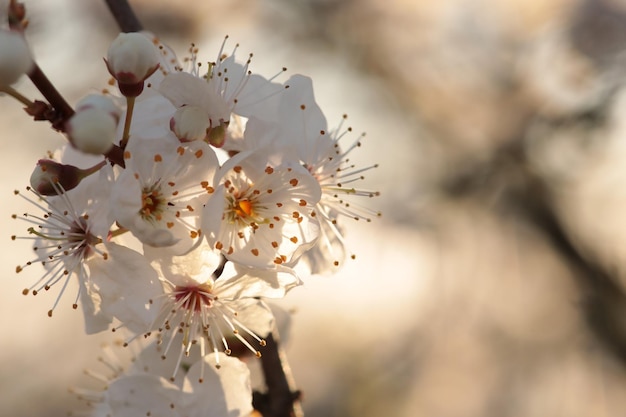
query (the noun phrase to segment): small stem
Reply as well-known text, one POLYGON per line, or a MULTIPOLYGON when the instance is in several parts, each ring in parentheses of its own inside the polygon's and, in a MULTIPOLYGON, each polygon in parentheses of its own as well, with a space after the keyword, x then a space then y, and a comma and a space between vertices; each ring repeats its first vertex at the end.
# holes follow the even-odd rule
POLYGON ((25 17, 26 12, 23 4, 18 2, 15 0, 10 0, 8 7, 8 21, 10 29, 15 31, 22 32, 27 24, 25 17))
POLYGON ((74 115, 74 111, 72 108, 54 86, 43 72, 39 66, 35 64, 34 68, 28 75, 32 82, 47 100, 57 113, 60 119, 57 124, 63 131, 64 129, 63 124, 74 115))
POLYGON ((105 2, 109 8, 110 11, 116 21, 122 32, 138 32, 144 29, 127 0, 105 0, 105 2))
POLYGON ((212 274, 214 280, 218 279, 222 274, 224 270, 225 266, 228 261, 228 259, 222 254, 221 253, 220 262, 220 263, 213 273, 213 276, 212 274))
POLYGON ((128 232, 130 230, 125 228, 121 227, 109 233, 109 237, 111 238, 122 235, 123 234, 128 232))
POLYGON ((120 143, 120 147, 125 150, 129 139, 130 133, 130 129, 134 107, 135 101, 135 97, 127 97, 127 110, 125 120, 124 130, 122 139, 120 143))
POLYGON ((19 101, 27 107, 31 107, 34 106, 34 103, 10 86, 2 86, 4 87, 0 87, 0 92, 3 92, 11 96, 19 101))
POLYGON ((106 162, 108 161, 104 160, 97 164, 90 168, 89 168, 82 170, 82 178, 84 178, 93 174, 97 172, 108 163, 106 162))

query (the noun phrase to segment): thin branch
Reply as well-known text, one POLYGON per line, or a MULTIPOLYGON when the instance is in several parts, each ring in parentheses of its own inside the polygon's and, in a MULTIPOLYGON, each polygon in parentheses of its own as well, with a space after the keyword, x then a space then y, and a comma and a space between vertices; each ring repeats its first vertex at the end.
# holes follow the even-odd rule
POLYGON ((263 349, 263 354, 261 358, 261 362, 265 380, 268 390, 267 394, 254 393, 254 399, 253 403, 256 409, 265 417, 303 417, 303 414, 300 403, 300 392, 295 389, 295 384, 284 352, 280 346, 278 334, 276 332, 269 335, 266 339, 266 345, 263 349))
POLYGON ((497 178, 500 185, 503 178, 508 179, 504 191, 499 190, 501 201, 509 213, 514 213, 518 218, 523 219, 551 245, 567 266, 571 268, 573 278, 582 291, 583 299, 581 306, 589 328, 603 347, 626 368, 626 325, 623 317, 626 317, 626 292, 618 281, 617 272, 599 261, 584 243, 578 241, 571 234, 563 220, 555 203, 554 191, 550 187, 549 182, 531 169, 532 165, 528 159, 522 140, 516 140, 498 150, 490 161, 464 173, 443 188, 452 196, 457 197, 475 196, 484 199, 485 192, 490 192, 493 183, 485 178, 497 178))
POLYGON ((65 99, 53 85, 39 66, 36 64, 28 76, 35 86, 43 95, 54 110, 55 114, 55 120, 50 120, 54 128, 61 131, 65 131, 65 123, 74 115, 74 111, 65 99))
POLYGON ((626 367, 626 329, 623 318, 626 313, 626 293, 617 281, 616 272, 597 261, 593 255, 581 248, 569 234, 552 202, 551 194, 543 180, 531 175, 529 179, 529 186, 518 199, 513 198, 514 203, 523 213, 524 217, 550 242, 557 252, 573 270, 573 276, 583 292, 583 309, 589 327, 597 338, 608 351, 626 367))
POLYGON ((127 0, 105 0, 106 3, 111 13, 118 24, 122 32, 138 32, 144 29, 143 27, 127 0))

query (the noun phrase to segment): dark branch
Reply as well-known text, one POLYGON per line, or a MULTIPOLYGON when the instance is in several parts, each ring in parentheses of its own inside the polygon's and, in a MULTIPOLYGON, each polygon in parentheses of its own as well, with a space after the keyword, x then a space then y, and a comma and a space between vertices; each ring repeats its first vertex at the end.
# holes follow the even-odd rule
POLYGON ((626 314, 626 294, 623 289, 618 283, 614 272, 598 261, 575 243, 567 231, 553 206, 550 194, 541 180, 534 177, 531 181, 532 186, 516 201, 519 208, 523 209, 524 217, 540 231, 573 270, 573 275, 582 291, 584 296, 583 308, 589 327, 604 347, 626 367, 626 329, 624 318, 626 314))
POLYGON ((122 32, 138 32, 144 29, 127 0, 105 0, 106 3, 111 13, 118 24, 122 32))
POLYGON ((572 275, 583 294, 582 308, 590 330, 603 347, 626 367, 626 293, 618 281, 616 273, 597 259, 584 244, 577 242, 564 223, 554 202, 554 196, 547 180, 533 171, 522 140, 517 140, 495 152, 492 160, 464 172, 443 188, 451 195, 458 198, 474 196, 483 199, 485 192, 489 193, 495 182, 507 179, 505 191, 499 191, 504 207, 519 218, 524 220, 540 234, 571 269, 572 275))
POLYGON ((74 111, 65 99, 54 86, 43 72, 39 66, 35 64, 34 68, 28 75, 29 78, 46 99, 54 111, 54 116, 49 116, 51 117, 50 121, 56 130, 65 131, 65 123, 73 116, 74 111))
POLYGON ((268 392, 265 394, 254 392, 253 406, 265 417, 302 417, 303 415, 300 405, 300 393, 292 387, 294 384, 291 376, 291 372, 284 353, 279 344, 278 335, 270 334, 266 339, 266 345, 263 349, 263 354, 261 358, 261 363, 268 392))

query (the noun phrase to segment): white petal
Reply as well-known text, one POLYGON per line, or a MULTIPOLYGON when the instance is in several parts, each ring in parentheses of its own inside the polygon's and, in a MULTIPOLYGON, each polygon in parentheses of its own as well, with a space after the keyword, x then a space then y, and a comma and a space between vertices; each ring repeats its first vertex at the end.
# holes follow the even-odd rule
POLYGON ((118 319, 131 331, 137 333, 144 333, 152 323, 156 314, 155 309, 150 309, 150 302, 164 292, 156 272, 142 255, 132 250, 111 242, 107 244, 109 259, 105 260, 97 258, 90 262, 91 280, 98 289, 102 302, 101 307, 104 312, 118 319))
POLYGON ((303 284, 301 280, 292 269, 279 265, 272 269, 265 270, 248 268, 237 265, 235 266, 239 274, 222 282, 218 281, 221 289, 220 294, 225 293, 230 298, 236 299, 250 297, 280 298, 284 297, 287 292, 294 288, 303 284))
POLYGON ((216 126, 221 119, 226 122, 230 120, 230 110, 224 100, 215 89, 210 86, 211 82, 188 73, 180 72, 167 74, 159 87, 159 91, 177 108, 188 105, 198 106, 204 109, 216 126))
POLYGON ((102 310, 102 300, 100 295, 93 287, 91 281, 86 283, 84 280, 79 280, 80 290, 80 296, 81 308, 83 312, 85 321, 85 332, 88 334, 94 334, 108 329, 113 317, 102 310))
POLYGON ((197 248, 181 256, 171 256, 171 252, 166 248, 153 248, 145 247, 145 255, 159 271, 161 276, 175 285, 186 285, 190 284, 195 285, 204 283, 211 279, 212 274, 220 264, 221 258, 219 251, 215 251, 205 243, 197 248))
POLYGON ((106 391, 106 400, 114 417, 137 417, 141 416, 162 417, 175 417, 180 416, 180 404, 184 401, 181 392, 177 387, 161 377, 148 374, 135 374, 121 377, 111 383, 106 391))
POLYGON ((217 359, 220 365, 220 369, 216 369, 216 355, 207 355, 203 361, 192 366, 188 373, 184 391, 191 394, 186 396, 185 411, 189 417, 240 417, 249 416, 252 411, 252 396, 250 384, 249 370, 245 364, 236 358, 230 357, 220 352, 217 359), (198 382, 203 372, 203 383, 198 382))

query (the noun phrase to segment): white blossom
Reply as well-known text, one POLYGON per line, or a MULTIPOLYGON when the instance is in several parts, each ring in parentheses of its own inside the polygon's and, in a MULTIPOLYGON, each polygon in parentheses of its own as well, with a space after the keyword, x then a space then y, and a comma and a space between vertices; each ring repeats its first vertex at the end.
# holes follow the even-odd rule
POLYGON ((220 254, 205 245, 203 245, 182 257, 170 257, 168 253, 160 249, 148 249, 146 255, 158 272, 163 284, 163 293, 153 300, 156 317, 147 332, 156 331, 164 347, 162 354, 166 356, 173 350, 179 361, 190 354, 192 346, 198 345, 202 356, 210 352, 216 353, 222 351, 231 354, 233 341, 238 341, 256 356, 262 356, 259 348, 265 345, 264 337, 272 330, 273 318, 271 311, 256 298, 272 294, 271 286, 263 283, 263 280, 253 275, 238 274, 232 277, 224 277, 216 278, 216 273, 222 266, 220 254), (176 337, 182 334, 182 340, 176 337))
POLYGON ((43 290, 48 290, 58 284, 62 287, 53 306, 47 313, 51 316, 60 299, 71 277, 76 275, 79 285, 79 292, 73 304, 77 308, 80 299, 85 316, 87 332, 91 333, 105 329, 112 318, 102 314, 98 300, 93 297, 95 290, 90 279, 89 264, 95 259, 108 260, 109 255, 102 245, 108 234, 111 218, 108 211, 109 207, 107 203, 108 191, 105 177, 96 175, 90 185, 88 181, 66 193, 59 184, 52 182, 51 186, 57 189, 58 196, 44 196, 27 187, 32 196, 25 195, 16 191, 16 194, 23 197, 37 209, 40 213, 25 213, 21 216, 13 215, 29 224, 28 236, 24 237, 13 236, 13 239, 25 239, 34 240, 35 257, 15 269, 18 273, 28 266, 39 263, 44 266, 45 272, 34 284, 24 290, 24 294, 31 292, 35 295, 43 290))
POLYGON ((203 230, 210 245, 223 253, 228 259, 248 267, 269 268, 275 265, 291 264, 297 259, 298 253, 314 244, 318 236, 319 230, 317 221, 311 214, 313 206, 320 200, 320 186, 305 168, 300 165, 286 163, 278 165, 267 164, 273 157, 260 150, 253 153, 247 152, 241 153, 229 160, 220 170, 215 182, 215 191, 206 203, 203 213, 203 230))
POLYGON ((269 79, 253 73, 249 70, 251 55, 245 63, 241 64, 236 61, 235 55, 238 46, 229 54, 224 54, 225 39, 215 61, 208 63, 208 68, 202 72, 203 66, 197 65, 196 48, 192 46, 189 72, 184 72, 180 66, 176 66, 166 73, 164 79, 160 82, 159 91, 178 109, 188 106, 203 110, 206 122, 208 122, 207 137, 208 142, 217 147, 221 147, 224 143, 226 138, 226 130, 231 120, 231 114, 247 117, 253 115, 262 118, 269 117, 273 114, 278 103, 278 97, 284 89, 283 85, 273 82, 273 77, 269 79))
POLYGON ((212 191, 211 184, 218 165, 217 158, 211 148, 202 142, 194 142, 192 147, 187 147, 166 138, 161 140, 133 137, 125 151, 126 169, 121 173, 114 184, 112 193, 114 217, 119 224, 130 231, 145 244, 158 247, 173 246, 172 250, 180 254, 190 249, 201 237, 199 217, 202 206, 212 191))
POLYGON ((362 134, 345 147, 340 141, 352 134, 352 127, 343 128, 346 115, 335 129, 329 130, 325 117, 315 100, 311 78, 297 75, 292 77, 286 82, 290 87, 281 97, 281 103, 273 121, 250 118, 243 138, 229 143, 230 149, 237 151, 265 149, 270 148, 273 152, 281 154, 283 158, 298 161, 315 178, 321 189, 321 197, 316 203, 313 211, 320 225, 320 237, 317 245, 305 253, 304 258, 310 266, 312 273, 327 273, 342 262, 346 255, 342 233, 342 229, 337 220, 342 217, 368 222, 381 214, 370 208, 360 200, 377 196, 380 192, 363 188, 359 185, 365 178, 363 174, 378 165, 359 167, 351 162, 350 157, 351 152, 361 146, 362 134))
POLYGON ((220 353, 202 358, 198 357, 191 359, 181 366, 183 377, 172 382, 167 376, 167 369, 173 365, 170 360, 163 360, 158 353, 158 348, 154 343, 145 347, 135 356, 131 358, 131 364, 127 365, 123 354, 117 353, 111 346, 104 346, 102 354, 99 359, 106 371, 90 370, 85 372, 103 387, 99 388, 71 388, 78 399, 87 402, 90 417, 133 417, 140 416, 163 417, 248 417, 252 411, 252 396, 250 380, 250 372, 245 364, 239 360, 220 353))

